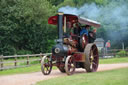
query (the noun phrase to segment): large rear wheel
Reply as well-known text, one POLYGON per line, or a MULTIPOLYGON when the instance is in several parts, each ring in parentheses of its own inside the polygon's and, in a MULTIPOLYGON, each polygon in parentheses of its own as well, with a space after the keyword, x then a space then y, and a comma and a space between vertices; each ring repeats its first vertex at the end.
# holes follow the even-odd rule
POLYGON ((70 75, 74 73, 75 69, 75 64, 74 57, 72 56, 68 56, 66 59, 65 66, 65 70, 68 76, 69 75, 70 75))
POLYGON ((97 71, 98 66, 99 62, 99 58, 97 46, 94 44, 87 44, 87 45, 84 51, 85 57, 85 63, 84 64, 86 65, 84 65, 87 72, 93 72, 97 71))
POLYGON ((44 75, 49 75, 51 73, 52 67, 52 62, 50 58, 51 57, 45 56, 42 58, 41 65, 41 70, 44 75))

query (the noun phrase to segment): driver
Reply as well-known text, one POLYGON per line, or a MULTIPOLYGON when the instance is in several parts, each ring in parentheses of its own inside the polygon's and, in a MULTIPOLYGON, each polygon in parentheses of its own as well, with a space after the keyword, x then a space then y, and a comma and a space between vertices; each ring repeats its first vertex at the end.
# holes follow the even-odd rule
POLYGON ((88 25, 84 26, 80 32, 80 36, 83 36, 81 35, 86 34, 88 37, 88 30, 91 28, 89 27, 91 26, 88 25))

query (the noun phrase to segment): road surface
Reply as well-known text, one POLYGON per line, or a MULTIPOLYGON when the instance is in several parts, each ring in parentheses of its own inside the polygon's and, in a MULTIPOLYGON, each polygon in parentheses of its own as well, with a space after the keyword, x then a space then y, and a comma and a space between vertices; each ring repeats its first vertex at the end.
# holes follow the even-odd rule
MULTIPOLYGON (((37 82, 42 80, 46 80, 52 78, 64 76, 68 76, 64 73, 62 73, 58 70, 53 70, 50 75, 45 76, 40 72, 29 73, 23 74, 18 74, 12 75, 0 76, 0 85, 33 85, 37 82)), ((103 71, 115 69, 121 68, 125 68, 128 67, 128 63, 122 63, 118 64, 100 64, 98 70, 99 71, 103 71)), ((75 73, 73 74, 75 75, 81 73, 85 73, 87 72, 83 69, 76 69, 75 73)))

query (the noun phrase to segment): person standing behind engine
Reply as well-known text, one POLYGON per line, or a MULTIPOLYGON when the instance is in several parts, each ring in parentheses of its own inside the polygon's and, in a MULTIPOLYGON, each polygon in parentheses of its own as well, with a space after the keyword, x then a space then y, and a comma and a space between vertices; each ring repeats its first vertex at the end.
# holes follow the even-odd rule
POLYGON ((106 43, 105 48, 106 46, 107 50, 109 50, 111 46, 110 41, 109 39, 106 43))
POLYGON ((109 52, 107 51, 109 51, 111 46, 110 41, 111 40, 108 40, 105 45, 106 49, 106 53, 108 54, 109 52))
POLYGON ((94 42, 96 38, 96 29, 91 30, 93 31, 89 31, 89 36, 88 34, 89 39, 89 43, 94 43, 94 42))

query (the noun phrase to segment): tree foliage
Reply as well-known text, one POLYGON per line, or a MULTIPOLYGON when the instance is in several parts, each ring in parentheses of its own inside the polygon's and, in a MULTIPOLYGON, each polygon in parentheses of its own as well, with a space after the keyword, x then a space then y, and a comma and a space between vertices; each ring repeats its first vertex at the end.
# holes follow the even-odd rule
POLYGON ((36 53, 49 51, 49 49, 47 48, 51 43, 48 42, 49 39, 52 40, 56 37, 55 33, 53 37, 49 37, 53 35, 53 32, 56 32, 54 28, 50 30, 48 29, 52 27, 47 24, 48 17, 55 13, 56 8, 51 5, 47 0, 27 0, 5 0, 7 1, 2 0, 0 4, 0 17, 1 15, 0 22, 0 54, 6 55, 10 55, 18 53, 18 51, 22 50, 31 51, 32 53, 36 53))
POLYGON ((56 6, 62 3, 64 0, 48 0, 51 4, 56 6))

